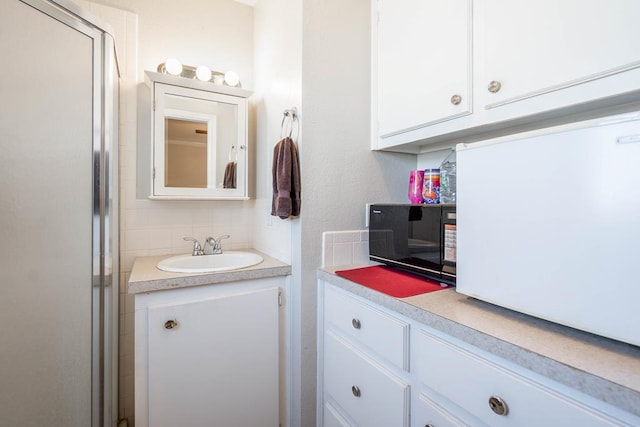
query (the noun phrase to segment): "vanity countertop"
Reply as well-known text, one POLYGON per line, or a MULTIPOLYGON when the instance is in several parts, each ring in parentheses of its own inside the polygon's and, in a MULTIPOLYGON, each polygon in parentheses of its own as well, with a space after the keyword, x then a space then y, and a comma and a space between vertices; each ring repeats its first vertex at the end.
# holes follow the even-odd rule
POLYGON ((242 251, 255 253, 263 257, 263 261, 259 264, 241 269, 209 273, 173 273, 160 270, 156 267, 157 263, 163 259, 176 255, 171 255, 139 257, 135 260, 128 283, 128 293, 133 294, 213 284, 290 275, 291 271, 291 266, 261 252, 251 249, 242 249, 242 251))
POLYGON ((318 270, 318 278, 393 311, 544 376, 634 414, 640 416, 640 347, 605 338, 523 314, 475 299, 458 293, 453 288, 406 298, 395 298, 371 289, 338 276, 334 272, 363 266, 340 266, 318 270))

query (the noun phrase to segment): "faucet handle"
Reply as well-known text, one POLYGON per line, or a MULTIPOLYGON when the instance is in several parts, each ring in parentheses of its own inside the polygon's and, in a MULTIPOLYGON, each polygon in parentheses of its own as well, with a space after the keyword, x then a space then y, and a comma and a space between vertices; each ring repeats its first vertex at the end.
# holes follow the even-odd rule
POLYGON ((222 252, 221 241, 222 239, 226 239, 232 237, 229 235, 223 235, 216 238, 210 237, 206 238, 206 242, 211 249, 210 249, 212 254, 221 254, 222 252))
POLYGON ((188 241, 192 241, 194 242, 192 255, 195 256, 203 255, 204 253, 202 248, 198 240, 192 237, 183 237, 183 240, 188 241))
POLYGON ((231 237, 230 235, 223 235, 218 237, 213 241, 220 243, 222 239, 227 239, 231 237))

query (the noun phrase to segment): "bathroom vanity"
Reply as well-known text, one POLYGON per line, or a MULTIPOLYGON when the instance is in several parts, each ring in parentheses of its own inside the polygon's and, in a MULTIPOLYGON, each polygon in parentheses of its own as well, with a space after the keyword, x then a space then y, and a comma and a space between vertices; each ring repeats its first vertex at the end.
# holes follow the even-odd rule
POLYGON ((217 425, 279 425, 284 400, 280 376, 284 366, 283 331, 286 314, 284 302, 291 270, 290 266, 259 252, 264 259, 262 263, 240 270, 195 274, 172 273, 158 270, 155 265, 165 257, 144 257, 136 259, 128 285, 129 293, 135 294, 135 406, 136 426, 217 425))

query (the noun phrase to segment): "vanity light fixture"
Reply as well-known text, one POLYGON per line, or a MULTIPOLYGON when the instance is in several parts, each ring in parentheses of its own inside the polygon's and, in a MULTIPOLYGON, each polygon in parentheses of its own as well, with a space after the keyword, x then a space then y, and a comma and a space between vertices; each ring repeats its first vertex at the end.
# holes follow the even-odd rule
POLYGON ((170 58, 165 61, 164 66, 165 71, 169 74, 174 75, 179 75, 181 74, 183 70, 183 66, 182 65, 177 59, 173 58, 170 58))
POLYGON ((212 71, 207 67, 203 65, 201 65, 196 68, 196 76, 199 80, 204 81, 209 81, 212 77, 212 71))
POLYGON ((181 64, 176 58, 168 58, 165 62, 158 65, 157 70, 159 73, 168 74, 190 79, 196 79, 201 81, 210 82, 217 84, 223 84, 234 87, 241 87, 241 85, 238 74, 232 70, 225 73, 214 71, 203 65, 197 67, 181 64))
POLYGON ((238 86, 239 82, 239 78, 238 74, 233 71, 229 71, 224 74, 224 81, 227 85, 232 86, 238 86))

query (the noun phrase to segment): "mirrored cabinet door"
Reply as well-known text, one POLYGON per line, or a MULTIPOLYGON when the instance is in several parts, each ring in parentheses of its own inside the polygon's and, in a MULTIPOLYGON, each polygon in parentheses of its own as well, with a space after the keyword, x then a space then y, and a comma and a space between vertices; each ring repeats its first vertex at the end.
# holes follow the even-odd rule
POLYGON ((147 72, 152 95, 152 112, 151 189, 150 199, 248 199, 247 184, 247 97, 251 93, 246 90, 147 72), (174 79, 178 83, 196 87, 188 87, 165 83, 174 79), (154 81, 153 77, 164 81, 154 81), (208 89, 197 88, 203 86, 208 89))

